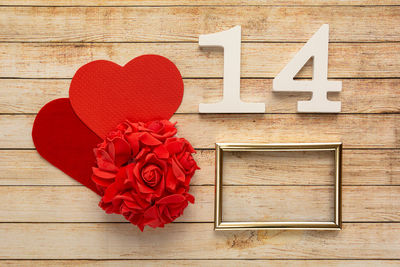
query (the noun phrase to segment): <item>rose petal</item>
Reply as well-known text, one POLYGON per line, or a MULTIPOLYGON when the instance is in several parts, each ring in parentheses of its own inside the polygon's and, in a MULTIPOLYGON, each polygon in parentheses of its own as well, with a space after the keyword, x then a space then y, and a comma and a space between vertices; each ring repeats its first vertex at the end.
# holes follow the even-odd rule
POLYGON ((127 141, 123 139, 119 138, 117 138, 113 140, 114 148, 117 152, 115 155, 115 165, 119 166, 119 167, 127 163, 129 160, 131 156, 131 148, 127 141))
POLYGON ((115 148, 113 143, 111 142, 107 144, 107 151, 110 156, 113 162, 114 161, 115 163, 115 148))
POLYGON ((154 146, 162 144, 159 140, 155 138, 150 134, 146 132, 147 133, 143 133, 139 138, 141 142, 147 145, 154 146))
POLYGON ((166 182, 167 189, 169 189, 169 191, 174 192, 176 189, 177 184, 176 182, 176 178, 174 174, 173 173, 172 169, 169 169, 167 173, 166 182))
POLYGON ((135 202, 125 200, 124 203, 127 207, 131 209, 135 209, 139 210, 143 208, 140 206, 135 202))
POLYGON ((187 200, 191 203, 194 204, 195 200, 194 196, 188 193, 185 194, 187 200))
POLYGON ((138 186, 141 193, 154 193, 154 190, 141 183, 138 183, 138 186))
POLYGON ((140 133, 133 133, 126 135, 126 138, 130 145, 132 151, 132 155, 135 156, 139 153, 140 146, 139 145, 139 137, 140 133))
POLYGON ((135 159, 138 160, 142 159, 141 158, 146 156, 151 150, 149 147, 145 147, 143 148, 142 148, 138 154, 137 154, 135 159))
POLYGON ((93 174, 98 177, 104 179, 114 179, 116 177, 116 173, 115 172, 111 172, 103 171, 95 167, 92 167, 93 174))
POLYGON ((172 169, 174 174, 179 181, 184 182, 185 182, 185 174, 180 165, 176 160, 174 157, 172 160, 172 169))
POLYGON ((167 149, 164 145, 160 145, 156 147, 153 151, 157 156, 159 158, 164 159, 168 159, 169 157, 169 153, 167 149))
POLYGON ((119 171, 118 170, 110 156, 105 150, 101 149, 94 149, 97 164, 99 169, 106 171, 115 172, 119 171))
POLYGON ((106 188, 112 184, 113 180, 106 179, 102 179, 94 175, 91 178, 95 184, 101 187, 106 188))
POLYGON ((162 122, 160 121, 152 121, 150 122, 146 125, 148 129, 155 133, 157 133, 164 128, 164 126, 162 122))
POLYGON ((146 211, 144 214, 144 224, 155 228, 156 227, 161 226, 162 224, 160 220, 158 210, 156 206, 153 206, 146 210, 146 211))
POLYGON ((118 190, 118 189, 115 183, 108 186, 108 187, 105 191, 105 193, 102 199, 105 202, 111 202, 116 194, 117 194, 118 190))
POLYGON ((174 194, 172 195, 167 196, 156 202, 156 204, 161 205, 165 205, 172 204, 181 203, 187 199, 182 195, 180 194, 174 194))
POLYGON ((184 143, 178 141, 177 138, 170 138, 172 139, 168 139, 165 144, 167 149, 168 150, 170 154, 176 154, 182 151, 184 143))

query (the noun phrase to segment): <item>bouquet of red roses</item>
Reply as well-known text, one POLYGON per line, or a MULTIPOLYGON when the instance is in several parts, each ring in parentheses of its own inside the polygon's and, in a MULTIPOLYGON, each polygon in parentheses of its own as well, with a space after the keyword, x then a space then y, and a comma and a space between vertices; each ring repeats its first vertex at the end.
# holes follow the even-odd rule
POLYGON ((117 126, 95 150, 97 166, 93 168, 93 174, 92 179, 104 194, 99 204, 107 213, 121 214, 132 223, 136 225, 143 231, 145 224, 154 227, 162 227, 182 215, 184 209, 188 206, 188 202, 194 203, 194 197, 188 193, 190 181, 198 167, 192 156, 195 151, 186 139, 174 137, 177 131, 174 124, 166 120, 152 121, 145 123, 140 122, 134 123, 126 121, 117 126))

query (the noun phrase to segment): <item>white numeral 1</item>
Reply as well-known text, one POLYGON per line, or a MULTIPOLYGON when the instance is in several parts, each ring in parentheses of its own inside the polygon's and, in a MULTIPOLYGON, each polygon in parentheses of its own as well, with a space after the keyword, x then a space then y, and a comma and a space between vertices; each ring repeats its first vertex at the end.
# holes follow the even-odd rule
POLYGON ((261 113, 265 112, 265 103, 250 103, 242 102, 240 98, 240 67, 241 45, 241 26, 236 26, 228 30, 216 33, 199 36, 199 47, 222 47, 224 50, 224 66, 223 89, 223 99, 221 102, 208 104, 202 103, 199 104, 199 113, 261 113))
POLYGON ((329 101, 327 98, 327 92, 336 92, 341 91, 342 87, 341 81, 327 81, 328 67, 328 53, 329 31, 329 24, 324 24, 308 41, 294 57, 273 80, 273 91, 285 91, 308 92, 312 92, 312 97, 310 101, 298 101, 298 112, 313 112, 336 113, 341 111, 341 101, 329 101), (313 79, 309 81, 302 80, 298 81, 292 80, 304 65, 313 56, 313 79))

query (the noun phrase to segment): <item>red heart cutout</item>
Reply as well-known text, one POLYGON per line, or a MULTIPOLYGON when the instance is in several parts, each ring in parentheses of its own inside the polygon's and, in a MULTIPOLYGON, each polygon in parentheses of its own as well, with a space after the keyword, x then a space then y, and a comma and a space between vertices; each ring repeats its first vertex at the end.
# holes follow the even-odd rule
POLYGON ((170 119, 181 103, 183 95, 183 83, 181 75, 174 63, 164 57, 156 55, 144 55, 133 59, 123 67, 110 61, 101 60, 91 62, 81 67, 75 74, 71 82, 69 94, 72 107, 80 119, 94 132, 102 138, 124 120, 128 119, 132 121, 145 121, 163 119, 170 119))
POLYGON ((100 194, 95 185, 91 179, 92 173, 92 168, 95 164, 95 159, 93 150, 102 140, 85 125, 75 114, 68 98, 60 98, 47 103, 39 112, 34 122, 32 133, 33 141, 38 152, 45 159, 68 175, 98 194, 100 194))

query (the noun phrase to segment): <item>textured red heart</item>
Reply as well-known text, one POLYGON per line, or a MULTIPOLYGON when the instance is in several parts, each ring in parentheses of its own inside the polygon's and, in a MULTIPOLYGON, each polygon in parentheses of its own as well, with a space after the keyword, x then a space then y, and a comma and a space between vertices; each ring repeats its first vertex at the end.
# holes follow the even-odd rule
POLYGON ((33 127, 32 134, 33 141, 38 152, 45 159, 68 175, 95 192, 99 194, 96 186, 91 179, 92 172, 92 168, 95 164, 95 159, 93 150, 102 140, 93 132, 77 117, 72 108, 68 98, 60 98, 47 103, 40 111, 36 117, 33 127))
POLYGON ((156 55, 143 55, 132 60, 123 67, 112 62, 103 60, 90 62, 79 69, 72 79, 69 93, 72 106, 79 118, 95 133, 102 138, 119 124, 126 119, 133 121, 145 121, 170 118, 178 108, 182 100, 183 94, 183 82, 180 72, 172 62, 164 57, 156 55))

